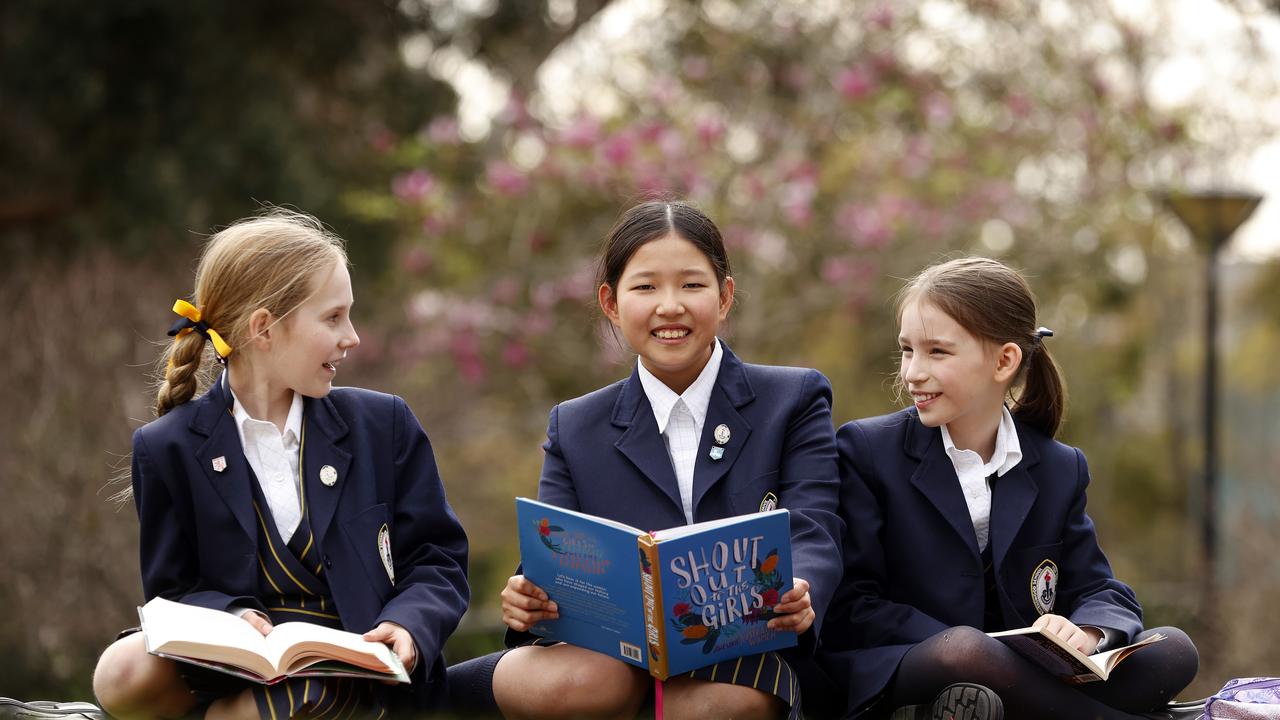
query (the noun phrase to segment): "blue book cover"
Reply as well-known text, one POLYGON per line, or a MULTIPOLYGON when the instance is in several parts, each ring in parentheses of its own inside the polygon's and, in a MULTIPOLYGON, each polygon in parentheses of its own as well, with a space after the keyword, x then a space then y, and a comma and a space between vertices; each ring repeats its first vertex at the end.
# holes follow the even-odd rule
POLYGON ((566 642, 593 650, 647 669, 648 665, 644 656, 645 630, 637 545, 637 536, 642 532, 626 525, 523 498, 517 498, 518 535, 524 575, 547 593, 559 606, 559 619, 539 622, 530 631, 544 638, 566 642))
POLYGON ((559 604, 560 619, 537 623, 532 630, 536 635, 585 647, 645 668, 660 679, 725 660, 796 645, 796 633, 768 629, 767 624, 780 597, 792 587, 789 514, 785 509, 733 517, 649 533, 620 523, 522 498, 516 499, 523 573, 559 604))
POLYGON ((675 675, 726 660, 797 645, 796 633, 772 630, 766 625, 782 595, 792 588, 789 514, 785 509, 728 518, 656 532, 651 539, 642 537, 641 544, 656 550, 652 571, 658 574, 656 584, 663 623, 657 648, 666 647, 666 657, 651 658, 655 677, 675 675))

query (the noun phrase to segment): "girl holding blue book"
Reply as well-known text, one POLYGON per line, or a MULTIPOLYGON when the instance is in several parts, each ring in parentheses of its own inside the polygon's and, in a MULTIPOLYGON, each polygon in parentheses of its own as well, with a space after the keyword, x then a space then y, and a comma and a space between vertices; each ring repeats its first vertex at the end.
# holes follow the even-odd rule
MULTIPOLYGON (((541 501, 653 530, 780 507, 790 510, 795 585, 778 599, 769 628, 801 634, 798 647, 713 665, 666 681, 663 707, 668 717, 799 717, 798 658, 813 651, 824 613, 840 573, 837 549, 843 529, 835 513, 838 487, 829 382, 815 370, 744 364, 717 336, 734 302, 734 284, 720 231, 706 215, 684 202, 646 202, 625 212, 609 233, 600 262, 598 300, 604 315, 639 357, 631 377, 552 408, 538 495, 541 501)), ((510 650, 450 667, 450 688, 459 704, 494 702, 506 717, 629 717, 644 703, 651 680, 643 670, 599 653, 566 644, 541 645, 525 632, 539 621, 556 618, 558 608, 543 589, 516 574, 501 593, 510 650)))

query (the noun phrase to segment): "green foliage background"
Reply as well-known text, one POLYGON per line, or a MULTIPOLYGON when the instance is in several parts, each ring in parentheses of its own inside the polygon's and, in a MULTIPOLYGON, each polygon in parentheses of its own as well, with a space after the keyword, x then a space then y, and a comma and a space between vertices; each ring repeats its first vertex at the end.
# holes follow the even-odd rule
MULTIPOLYGON (((1175 623, 1193 632, 1206 660, 1194 691, 1205 695, 1231 676, 1267 673, 1280 657, 1256 632, 1276 585, 1277 372, 1275 267, 1234 265, 1226 272, 1224 555, 1207 604, 1198 541, 1201 255, 1150 192, 1174 186, 1217 148, 1191 130, 1211 112, 1160 113, 1141 89, 1159 53, 1157 28, 1129 26, 1100 0, 1058 6, 994 1, 874 3, 676 1, 631 5, 632 32, 609 34, 620 3, 278 2, 252 4, 129 2, 95 5, 18 0, 0 8, 0 247, 7 261, 0 269, 0 335, 10 343, 0 380, 10 410, 0 422, 0 475, 8 507, 0 532, 6 582, 0 585, 0 695, 87 695, 92 662, 140 602, 134 513, 108 501, 133 429, 151 417, 148 378, 174 297, 185 295, 204 234, 267 203, 293 205, 322 217, 352 246, 362 347, 343 368, 344 381, 404 395, 431 435, 451 500, 471 535, 473 607, 448 651, 454 660, 497 647, 499 587, 515 563, 512 496, 535 494, 546 413, 553 404, 624 376, 632 359, 600 326, 593 305, 592 257, 612 219, 637 199, 664 194, 696 200, 725 230, 740 294, 725 337, 749 361, 817 366, 834 382, 837 421, 892 410, 893 295, 903 279, 930 262, 968 252, 997 256, 1025 270, 1036 291, 1072 396, 1063 439, 1086 450, 1094 476, 1090 509, 1117 574, 1136 586, 1152 625, 1175 623), (486 134, 459 123, 455 90, 444 80, 451 57, 463 57, 510 83, 510 97, 486 134), (410 45, 431 51, 427 67, 405 63, 410 45)), ((1268 128, 1236 127, 1239 138, 1263 136, 1268 128)))

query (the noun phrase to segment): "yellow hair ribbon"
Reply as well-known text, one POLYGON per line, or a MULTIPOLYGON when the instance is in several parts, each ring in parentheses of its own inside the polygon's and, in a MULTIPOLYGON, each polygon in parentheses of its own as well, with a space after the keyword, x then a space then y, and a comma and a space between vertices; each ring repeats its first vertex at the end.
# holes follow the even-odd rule
POLYGON ((184 319, 177 322, 171 329, 168 334, 179 338, 193 331, 197 331, 212 342, 220 362, 224 362, 227 357, 232 353, 232 348, 223 339, 219 333, 201 320, 202 314, 200 310, 190 303, 179 298, 174 304, 172 310, 184 319))

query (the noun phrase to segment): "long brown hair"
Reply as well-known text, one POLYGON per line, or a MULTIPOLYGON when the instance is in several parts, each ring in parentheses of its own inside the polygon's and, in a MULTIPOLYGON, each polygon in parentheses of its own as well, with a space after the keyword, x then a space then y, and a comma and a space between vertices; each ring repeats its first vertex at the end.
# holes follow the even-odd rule
POLYGON ((1010 387, 1013 416, 1053 437, 1060 428, 1065 411, 1066 397, 1060 370, 1038 332, 1036 300, 1028 284, 1019 273, 996 260, 977 257, 966 257, 930 266, 911 279, 898 295, 897 316, 900 326, 903 309, 912 301, 927 301, 945 313, 973 335, 1000 346, 1011 342, 1022 349, 1022 366, 1010 387))
MULTIPOLYGON (((233 223, 210 238, 205 247, 196 272, 195 289, 191 301, 201 312, 201 320, 222 335, 233 351, 250 340, 248 326, 250 315, 260 307, 269 310, 278 323, 314 293, 321 272, 348 261, 342 240, 327 230, 319 220, 307 214, 273 207, 259 215, 233 223)), ((212 348, 206 349, 205 337, 193 331, 166 345, 159 360, 159 382, 155 410, 158 417, 191 399, 206 380, 199 371, 206 355, 212 360, 212 348)))

